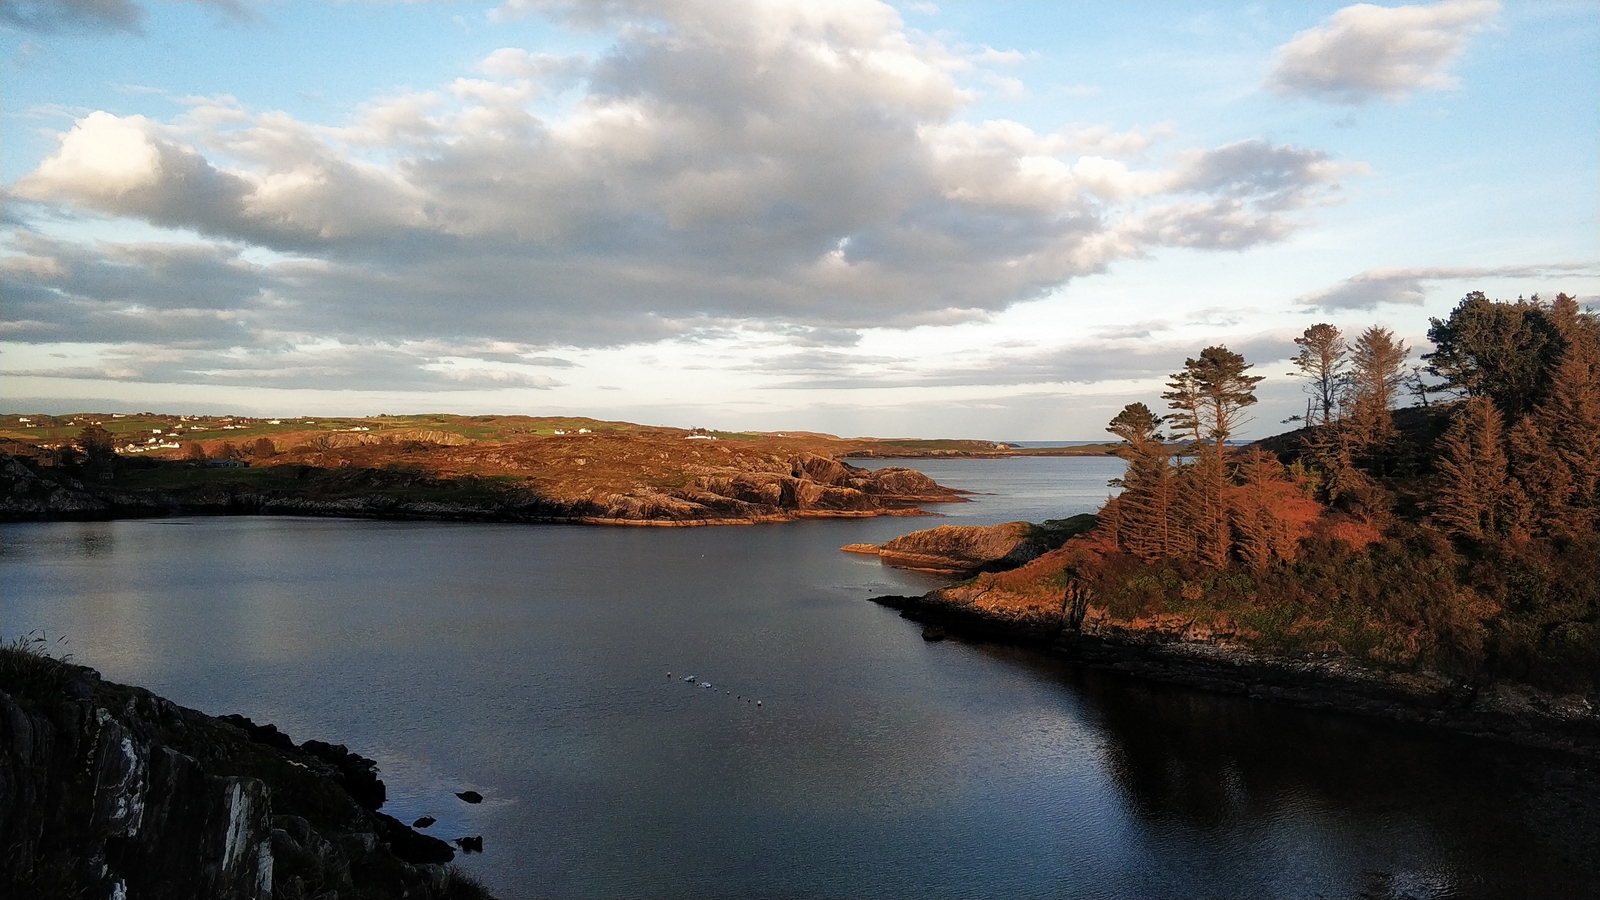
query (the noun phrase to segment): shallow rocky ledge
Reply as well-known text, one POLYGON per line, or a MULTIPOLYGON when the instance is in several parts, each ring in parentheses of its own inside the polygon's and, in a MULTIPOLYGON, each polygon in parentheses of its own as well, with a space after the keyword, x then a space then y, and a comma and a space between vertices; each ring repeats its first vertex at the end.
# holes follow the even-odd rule
POLYGON ((298 745, 275 729, 238 717, 214 718, 172 703, 145 690, 104 681, 92 670, 6 649, 0 651, 0 895, 9 898, 103 898, 107 900, 267 900, 271 898, 482 898, 488 894, 449 865, 454 849, 377 811, 385 795, 374 764, 340 746, 310 740, 298 745))
POLYGON ((1389 671, 1366 666, 1342 655, 1284 657, 1261 653, 1229 641, 1158 628, 1135 629, 1097 618, 1092 611, 1077 631, 1066 628, 1060 615, 1005 616, 945 601, 936 590, 920 597, 882 596, 872 601, 900 610, 903 616, 954 636, 1031 646, 1096 668, 1223 693, 1239 694, 1310 709, 1338 711, 1418 724, 1600 759, 1600 712, 1589 699, 1576 695, 1552 695, 1527 685, 1509 683, 1475 684, 1433 672, 1389 671))

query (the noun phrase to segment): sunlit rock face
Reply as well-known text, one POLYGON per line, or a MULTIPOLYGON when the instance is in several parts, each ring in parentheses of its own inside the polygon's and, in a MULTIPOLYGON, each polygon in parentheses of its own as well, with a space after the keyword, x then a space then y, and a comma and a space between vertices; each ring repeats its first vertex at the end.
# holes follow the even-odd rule
POLYGON ((852 552, 875 552, 883 563, 896 567, 947 574, 959 574, 1015 568, 1037 557, 1042 550, 1032 538, 1034 527, 1023 521, 990 526, 941 526, 916 532, 896 538, 882 545, 850 545, 842 549, 852 552))

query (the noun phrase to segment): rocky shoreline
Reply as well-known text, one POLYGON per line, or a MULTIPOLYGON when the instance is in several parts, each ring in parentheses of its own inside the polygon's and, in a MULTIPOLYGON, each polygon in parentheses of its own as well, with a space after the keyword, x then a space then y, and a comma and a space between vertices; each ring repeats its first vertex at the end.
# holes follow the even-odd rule
POLYGON ((239 716, 216 718, 179 706, 146 690, 105 681, 94 671, 13 647, 0 648, 0 894, 9 897, 77 897, 242 900, 314 897, 409 897, 418 900, 483 900, 488 892, 450 865, 455 849, 380 812, 386 793, 374 763, 340 746, 309 740, 298 745, 271 725, 259 726, 239 716))
POLYGON ((1577 695, 1552 695, 1527 685, 1505 682, 1476 684, 1437 673, 1377 669, 1336 653, 1291 657, 1266 654, 1218 636, 1191 633, 1180 623, 1145 623, 1141 628, 1112 622, 1091 613, 1073 630, 1066 604, 1055 614, 1006 615, 949 600, 940 590, 919 597, 883 596, 871 599, 927 626, 925 637, 938 640, 945 635, 1026 646, 1094 668, 1215 692, 1233 694, 1315 710, 1342 712, 1428 726, 1469 735, 1600 759, 1600 713, 1588 699, 1577 695))

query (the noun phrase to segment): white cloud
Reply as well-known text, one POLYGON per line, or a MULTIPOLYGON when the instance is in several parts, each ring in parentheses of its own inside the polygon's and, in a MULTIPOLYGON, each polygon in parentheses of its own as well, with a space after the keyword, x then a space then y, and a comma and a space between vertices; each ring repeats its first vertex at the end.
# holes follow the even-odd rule
POLYGON ((1306 95, 1342 104, 1360 104, 1374 98, 1397 100, 1417 91, 1450 89, 1459 83, 1448 71, 1463 52, 1471 35, 1485 26, 1498 11, 1498 0, 1452 0, 1434 5, 1385 7, 1361 3, 1338 10, 1321 25, 1299 33, 1278 49, 1276 63, 1266 82, 1277 93, 1306 95))

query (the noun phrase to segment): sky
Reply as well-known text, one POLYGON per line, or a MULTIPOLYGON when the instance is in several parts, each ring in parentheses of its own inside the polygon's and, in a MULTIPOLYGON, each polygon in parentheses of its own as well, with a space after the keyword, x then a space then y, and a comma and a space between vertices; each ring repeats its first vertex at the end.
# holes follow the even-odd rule
POLYGON ((506 0, 502 2, 183 2, 5 0, 0 15, 0 409, 11 412, 118 411, 349 416, 426 412, 574 415, 688 427, 1006 440, 1093 440, 1126 402, 1158 403, 1164 380, 1207 345, 1227 345, 1266 376, 1244 437, 1275 433, 1305 402, 1288 360, 1306 326, 1389 327, 1420 355, 1430 317, 1445 317, 1466 292, 1600 301, 1600 3, 1463 1, 1403 6, 1273 3, 506 0))

